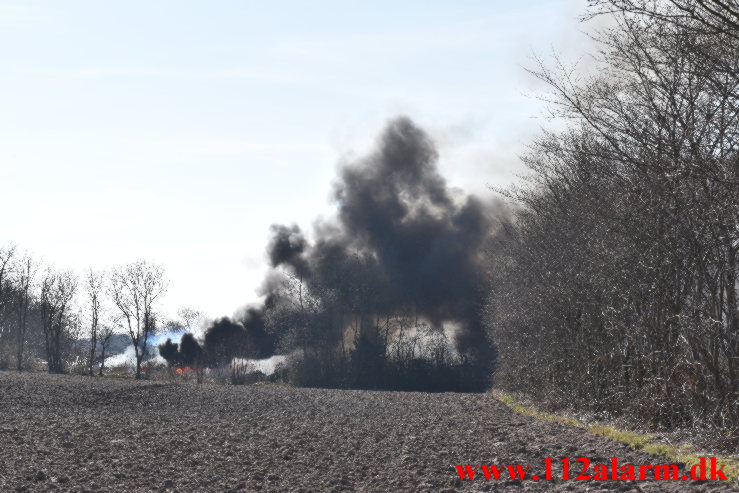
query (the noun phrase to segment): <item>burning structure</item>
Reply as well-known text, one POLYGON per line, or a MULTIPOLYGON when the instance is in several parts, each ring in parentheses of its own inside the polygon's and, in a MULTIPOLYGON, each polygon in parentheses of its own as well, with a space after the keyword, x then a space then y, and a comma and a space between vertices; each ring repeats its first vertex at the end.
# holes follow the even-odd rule
POLYGON ((267 253, 273 270, 263 284, 264 306, 246 310, 242 320, 220 319, 206 331, 202 346, 190 335, 184 336, 179 346, 169 341, 160 347, 161 356, 174 364, 185 364, 200 356, 204 365, 225 364, 232 357, 266 357, 278 350, 285 353, 297 350, 301 356, 291 366, 293 382, 301 385, 432 390, 483 390, 488 384, 495 353, 482 324, 480 313, 484 292, 483 246, 491 236, 497 211, 494 204, 449 188, 437 168, 438 153, 430 137, 406 117, 392 120, 379 138, 376 150, 365 158, 343 164, 332 194, 338 208, 336 217, 317 224, 309 238, 298 226, 275 225, 267 253))

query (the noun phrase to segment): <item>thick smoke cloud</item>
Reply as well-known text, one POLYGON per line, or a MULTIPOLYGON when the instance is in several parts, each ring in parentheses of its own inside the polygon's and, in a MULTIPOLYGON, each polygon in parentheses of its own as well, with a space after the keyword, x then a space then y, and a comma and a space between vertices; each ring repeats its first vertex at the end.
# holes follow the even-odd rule
POLYGON ((172 342, 171 338, 168 338, 165 343, 158 345, 159 354, 167 361, 173 366, 177 366, 181 364, 181 359, 179 351, 179 345, 172 342))
POLYGON ((206 332, 204 338, 204 347, 210 366, 220 366, 228 363, 235 357, 240 357, 244 355, 248 352, 249 346, 246 332, 244 328, 241 324, 234 322, 227 318, 222 318, 214 323, 206 332))
POLYGON ((284 264, 290 265, 295 273, 301 277, 306 277, 309 271, 307 263, 303 256, 308 246, 308 242, 303 235, 299 227, 295 225, 291 227, 280 225, 272 225, 272 238, 268 248, 268 252, 271 266, 274 267, 284 264))
POLYGON ((366 278, 377 314, 408 315, 417 314, 439 327, 444 321, 455 322, 458 327, 456 344, 459 353, 484 365, 491 363, 492 350, 485 336, 479 313, 482 302, 484 268, 481 255, 483 245, 492 232, 494 212, 492 205, 472 196, 463 196, 450 190, 437 168, 438 154, 429 136, 406 118, 399 118, 390 123, 380 138, 377 150, 365 159, 344 165, 332 194, 338 206, 338 214, 334 221, 316 228, 312 245, 296 226, 275 226, 269 254, 273 267, 283 266, 312 285, 334 288, 331 293, 342 292, 342 283, 361 274, 366 278))
POLYGON ((187 366, 193 366, 199 364, 203 359, 203 350, 192 333, 185 333, 181 339, 179 350, 183 364, 187 366))
POLYGON ((192 333, 184 333, 179 344, 175 343, 169 338, 162 344, 158 346, 160 355, 172 366, 200 366, 203 362, 204 351, 192 333))
POLYGON ((247 348, 246 357, 261 359, 267 358, 275 354, 277 343, 274 335, 268 332, 265 316, 265 309, 270 308, 270 303, 268 299, 263 308, 248 307, 240 319, 246 334, 248 343, 247 348))
MULTIPOLYGON (((303 330, 298 346, 330 347, 336 344, 344 320, 360 318, 368 330, 360 336, 366 340, 378 318, 409 317, 423 320, 440 330, 444 323, 454 323, 456 351, 473 370, 478 389, 487 383, 495 353, 486 337, 480 315, 484 292, 483 246, 492 234, 495 215, 493 204, 449 188, 437 167, 438 153, 430 137, 407 118, 399 118, 390 122, 380 137, 375 151, 366 158, 343 164, 332 195, 338 209, 335 218, 316 224, 310 241, 298 226, 274 225, 267 255, 273 270, 264 283, 265 305, 246 310, 240 322, 222 318, 209 328, 204 339, 203 350, 210 364, 221 364, 236 356, 267 357, 273 353, 277 342, 284 343, 291 331, 303 330), (319 302, 286 322, 284 327, 268 327, 267 320, 279 320, 280 307, 301 304, 306 293, 319 302), (285 271, 300 282, 299 301, 286 299, 279 271, 285 271)), ((166 346, 162 355, 172 352, 172 347, 166 346)))
POLYGON ((256 308, 248 308, 245 313, 241 322, 234 321, 226 317, 217 320, 206 329, 202 344, 190 333, 184 334, 179 344, 173 342, 169 339, 159 346, 159 354, 172 366, 185 366, 214 367, 223 366, 231 362, 232 358, 265 358, 274 354, 275 348, 274 337, 266 331, 266 327, 263 311, 256 308))

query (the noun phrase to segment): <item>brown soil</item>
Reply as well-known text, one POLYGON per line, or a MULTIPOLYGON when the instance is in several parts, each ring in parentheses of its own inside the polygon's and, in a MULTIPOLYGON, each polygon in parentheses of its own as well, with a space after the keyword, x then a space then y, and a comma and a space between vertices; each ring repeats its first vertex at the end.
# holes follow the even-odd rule
POLYGON ((99 491, 122 492, 155 491, 492 491, 733 491, 729 484, 716 482, 538 481, 459 481, 453 463, 530 463, 532 472, 543 471, 542 458, 587 457, 595 463, 607 463, 613 455, 622 463, 646 464, 663 463, 663 459, 633 451, 621 444, 574 428, 517 415, 488 394, 435 394, 305 389, 264 385, 243 387, 142 382, 119 379, 0 372, 0 491, 99 491))

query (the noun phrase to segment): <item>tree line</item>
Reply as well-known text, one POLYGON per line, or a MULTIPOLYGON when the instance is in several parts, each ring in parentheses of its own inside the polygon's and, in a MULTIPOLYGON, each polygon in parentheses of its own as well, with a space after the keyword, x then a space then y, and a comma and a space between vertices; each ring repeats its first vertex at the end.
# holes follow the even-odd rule
MULTIPOLYGON (((160 326, 183 326, 183 321, 160 320, 159 301, 168 286, 161 266, 143 260, 115 267, 109 271, 88 270, 81 278, 70 270, 57 269, 38 260, 28 253, 21 253, 15 245, 0 246, 0 369, 15 369, 19 371, 33 367, 35 361, 45 361, 45 368, 52 373, 63 373, 73 368, 90 375, 103 374, 106 356, 115 333, 122 333, 128 336, 134 349, 137 379, 141 377, 142 364, 149 355, 150 338, 160 326)), ((193 310, 181 310, 182 319, 187 321, 193 310)))
POLYGON ((635 415, 656 426, 710 426, 736 442, 739 432, 739 315, 737 301, 737 250, 739 246, 739 12, 737 2, 675 0, 664 2, 618 1, 595 1, 589 16, 609 15, 613 24, 594 35, 599 47, 593 76, 579 75, 561 61, 551 66, 541 63, 531 72, 548 86, 551 112, 567 124, 565 130, 545 132, 529 149, 523 159, 529 170, 525 184, 503 191, 520 209, 496 238, 490 254, 491 291, 485 311, 491 334, 498 346, 497 385, 529 392, 556 404, 635 415))

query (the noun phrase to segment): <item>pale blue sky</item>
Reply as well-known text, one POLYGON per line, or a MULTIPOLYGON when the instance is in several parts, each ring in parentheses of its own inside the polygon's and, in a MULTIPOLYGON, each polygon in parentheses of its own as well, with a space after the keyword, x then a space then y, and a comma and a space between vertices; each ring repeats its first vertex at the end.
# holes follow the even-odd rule
POLYGON ((186 304, 215 316, 229 313, 253 299, 264 272, 264 251, 270 224, 296 222, 307 229, 318 214, 330 215, 329 192, 339 159, 366 151, 388 118, 407 113, 437 138, 442 158, 441 167, 452 185, 486 194, 486 184, 506 185, 521 168, 516 157, 542 124, 542 104, 529 93, 537 88, 522 67, 531 65, 531 51, 547 55, 553 48, 573 58, 585 53, 587 41, 577 20, 586 0, 458 1, 324 1, 0 0, 0 244, 11 241, 62 268, 104 267, 142 257, 163 263, 172 284, 166 302, 169 310, 186 304))

